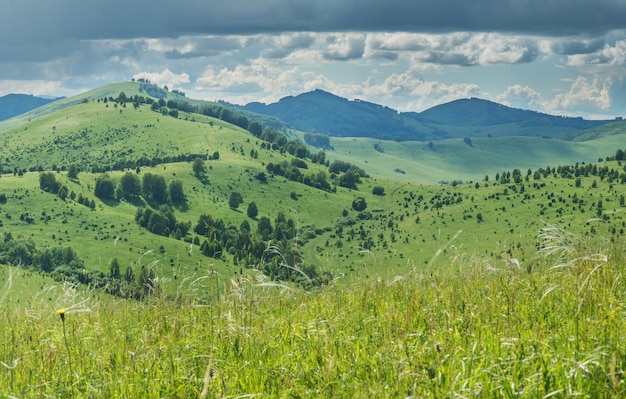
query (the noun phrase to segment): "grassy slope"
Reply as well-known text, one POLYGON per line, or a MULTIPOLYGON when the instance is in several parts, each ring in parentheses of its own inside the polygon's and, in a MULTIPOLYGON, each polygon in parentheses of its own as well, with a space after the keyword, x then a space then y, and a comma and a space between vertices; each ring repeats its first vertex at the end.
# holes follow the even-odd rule
MULTIPOLYGON (((187 208, 177 210, 177 219, 195 224, 200 214, 211 214, 237 226, 246 219, 245 208, 253 200, 259 208, 259 216, 274 218, 281 211, 294 220, 303 231, 324 230, 304 247, 305 261, 346 276, 361 275, 363 264, 390 270, 427 264, 439 248, 459 230, 464 230, 454 244, 479 252, 496 252, 510 249, 513 242, 527 252, 532 251, 542 219, 556 223, 570 223, 582 232, 594 211, 591 204, 604 197, 606 210, 616 209, 618 219, 610 221, 610 225, 617 226, 621 217, 618 197, 623 190, 612 190, 597 178, 584 178, 581 188, 575 188, 573 180, 547 180, 547 187, 533 188, 533 178, 524 183, 526 193, 516 193, 505 186, 493 185, 476 189, 473 184, 445 187, 415 184, 418 175, 429 181, 460 179, 479 181, 488 173, 494 180, 495 173, 512 169, 514 156, 503 151, 513 140, 520 167, 557 166, 557 152, 565 158, 582 158, 607 147, 601 154, 614 153, 619 135, 608 136, 603 140, 573 144, 555 140, 543 140, 553 148, 537 149, 528 138, 473 140, 473 148, 460 141, 436 143, 432 150, 423 144, 383 142, 384 155, 373 150, 374 141, 346 139, 332 141, 337 151, 333 155, 364 167, 373 177, 364 181, 359 192, 339 188, 337 193, 327 193, 277 177, 264 186, 253 178, 269 162, 277 163, 290 158, 277 152, 261 149, 259 141, 244 131, 214 119, 196 115, 181 115, 196 122, 161 116, 145 107, 121 109, 92 101, 46 116, 4 133, 5 146, 0 156, 18 162, 21 167, 37 164, 45 168, 93 159, 103 163, 116 157, 131 159, 177 153, 211 153, 220 150, 220 160, 208 162, 210 184, 205 187, 191 174, 191 163, 177 163, 142 169, 142 173, 160 173, 169 181, 176 179, 183 181, 188 199, 187 208), (374 219, 362 221, 350 205, 355 196, 364 196, 374 219), (227 202, 231 191, 240 191, 245 201, 238 212, 229 209, 227 202), (542 209, 552 191, 564 199, 564 206, 542 209), (585 213, 569 211, 575 207, 570 197, 575 193, 586 200, 585 213), (382 185, 388 195, 381 198, 370 193, 374 185, 382 185), (432 205, 444 197, 455 203, 436 210, 432 205), (444 169, 453 158, 458 165, 443 173, 444 169), (338 225, 355 222, 338 235, 338 225), (373 242, 368 254, 362 247, 368 239, 373 242), (476 213, 484 214, 485 223, 476 223, 476 213), (420 161, 415 165, 402 160, 412 156, 420 161), (259 159, 248 157, 251 149, 258 150, 259 159), (301 195, 296 202, 288 196, 293 191, 301 195), (558 207, 566 211, 565 217, 555 214, 558 207), (486 158, 493 159, 494 167, 483 164, 486 158), (598 180, 598 188, 590 191, 592 180, 598 180), (406 175, 393 172, 394 167, 406 170, 406 175), (349 240, 345 234, 351 230, 355 232, 349 240), (344 209, 349 211, 347 219, 341 216, 344 209)), ((9 202, 1 208, 0 220, 15 236, 32 237, 41 246, 72 245, 90 268, 105 270, 111 257, 117 257, 123 267, 158 261, 158 273, 167 278, 203 273, 210 264, 226 276, 237 273, 228 254, 222 261, 200 257, 197 249, 183 242, 150 234, 134 224, 135 204, 98 201, 95 212, 73 201, 64 202, 38 189, 38 173, 28 173, 22 177, 5 175, 0 180, 0 192, 6 193, 9 202), (35 218, 35 225, 26 225, 18 219, 26 211, 35 218)), ((78 182, 68 181, 62 172, 57 178, 72 191, 91 198, 97 175, 82 172, 78 182)), ((309 174, 320 166, 310 165, 309 174)), ((117 180, 121 172, 110 173, 117 180)))
MULTIPOLYGON (((624 246, 588 247, 575 239, 572 253, 564 258, 538 257, 536 268, 530 273, 514 265, 481 258, 457 257, 452 260, 457 272, 425 274, 415 270, 387 278, 375 277, 357 284, 339 284, 309 293, 267 285, 258 275, 219 281, 209 274, 207 283, 223 284, 226 292, 209 306, 198 306, 194 301, 166 301, 157 297, 142 303, 120 301, 68 289, 54 292, 50 301, 33 303, 26 312, 15 312, 5 304, 0 304, 0 395, 12 397, 58 396, 69 397, 354 397, 382 398, 399 397, 623 397, 626 393, 623 381, 626 359, 624 306, 626 289, 622 275, 624 246), (64 323, 54 310, 65 307, 64 323)), ((566 250, 571 243, 556 244, 555 249, 566 250)))
POLYGON ((472 139, 472 147, 460 139, 433 142, 432 147, 427 143, 419 142, 395 142, 370 139, 332 138, 331 143, 335 151, 328 156, 347 160, 363 168, 378 178, 399 181, 426 184, 434 184, 440 181, 450 181, 454 180, 473 181, 481 180, 485 175, 518 168, 524 169, 573 164, 577 162, 594 162, 605 156, 614 154, 616 148, 623 147, 624 125, 617 125, 611 130, 612 134, 602 135, 590 141, 580 141, 572 142, 561 140, 524 137, 512 137, 472 139), (384 148, 384 154, 374 150, 375 143, 384 148), (405 170, 406 174, 394 173, 395 169, 405 170))

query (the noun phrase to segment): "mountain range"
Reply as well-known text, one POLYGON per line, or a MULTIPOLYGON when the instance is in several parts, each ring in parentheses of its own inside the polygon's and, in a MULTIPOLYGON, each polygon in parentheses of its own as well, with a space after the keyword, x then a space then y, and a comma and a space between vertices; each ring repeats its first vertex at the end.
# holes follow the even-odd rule
MULTIPOLYGON (((421 112, 401 112, 386 106, 358 99, 350 100, 319 89, 313 91, 283 98, 272 104, 252 102, 242 106, 225 103, 220 103, 265 125, 278 129, 289 128, 306 133, 318 133, 334 137, 364 137, 382 140, 407 141, 432 141, 459 138, 500 137, 517 136, 553 138, 561 135, 568 140, 575 138, 579 132, 609 123, 615 120, 586 120, 580 117, 562 117, 529 110, 522 110, 479 98, 460 99, 436 106, 421 112)), ((0 121, 12 118, 50 103, 57 104, 52 109, 59 109, 76 103, 71 101, 64 101, 21 94, 10 94, 0 98, 0 121)), ((179 101, 187 101, 195 105, 207 102, 183 98, 176 93, 169 93, 155 86, 142 84, 143 88, 149 87, 159 91, 159 95, 179 101)))
POLYGON ((275 103, 269 104, 254 102, 238 108, 241 110, 274 117, 283 121, 294 129, 305 132, 321 133, 336 137, 367 137, 385 140, 406 141, 427 141, 457 138, 467 138, 509 136, 526 136, 549 137, 590 129, 613 121, 614 120, 586 120, 582 118, 554 116, 534 111, 517 109, 483 99, 474 98, 457 100, 433 107, 422 112, 401 112, 385 106, 361 100, 349 100, 321 90, 317 90, 294 96, 285 97, 275 103))

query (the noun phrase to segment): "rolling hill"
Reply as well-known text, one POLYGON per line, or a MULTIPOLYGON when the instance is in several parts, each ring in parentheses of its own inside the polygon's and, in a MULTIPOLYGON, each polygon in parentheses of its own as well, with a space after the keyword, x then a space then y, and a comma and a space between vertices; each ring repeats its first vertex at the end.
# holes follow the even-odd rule
POLYGON ((337 137, 367 137, 385 140, 406 141, 427 141, 454 138, 498 137, 507 136, 553 137, 560 134, 585 130, 614 121, 596 121, 548 115, 533 111, 516 109, 489 101, 475 98, 457 100, 431 108, 420 113, 412 112, 400 112, 384 106, 360 100, 349 100, 321 90, 316 90, 295 96, 286 97, 273 104, 252 103, 245 105, 241 109, 275 117, 284 121, 293 128, 305 132, 315 132, 337 137))
MULTIPOLYGON (((529 137, 501 137, 441 140, 431 143, 386 141, 367 138, 331 138, 335 150, 325 152, 302 145, 303 132, 293 132, 295 141, 270 128, 256 129, 246 118, 227 112, 215 104, 203 103, 202 113, 181 110, 188 100, 158 103, 159 98, 148 98, 137 81, 102 88, 46 106, 49 111, 26 119, 14 118, 1 134, 0 220, 4 231, 41 249, 71 247, 83 261, 91 281, 107 281, 111 259, 117 259, 123 270, 131 268, 138 275, 149 266, 165 281, 204 273, 207 264, 222 276, 229 276, 274 258, 266 273, 283 278, 275 255, 288 262, 352 279, 366 273, 359 267, 370 253, 376 254, 375 269, 385 273, 414 264, 425 265, 444 241, 454 236, 459 229, 466 231, 457 241, 478 251, 491 251, 492 238, 479 245, 474 238, 494 232, 505 248, 514 240, 518 249, 531 251, 542 221, 567 224, 586 231, 587 213, 596 213, 598 199, 603 199, 611 227, 618 230, 621 216, 620 191, 607 191, 609 186, 622 183, 622 170, 616 162, 588 169, 589 162, 611 155, 623 144, 624 121, 587 131, 585 140, 563 140, 529 137), (168 191, 158 199, 144 187, 156 177, 168 191), (175 203, 168 200, 173 183, 182 189, 185 201, 175 203), (140 188, 130 192, 121 182, 134 176, 140 188), (563 211, 581 204, 570 200, 574 193, 584 205, 580 214, 563 211), (546 205, 554 192, 565 192, 555 207, 546 205), (56 184, 42 184, 42 176, 55 176, 56 184), (195 160, 204 161, 204 172, 195 171, 195 160), (556 169, 559 165, 575 165, 580 171, 556 169), (257 212, 249 215, 247 209, 254 202, 257 212), (240 197, 235 207, 230 200, 235 193, 240 197), (477 212, 487 224, 476 222, 477 212), (110 187, 107 194, 102 194, 105 183, 110 187), (273 256, 263 252, 271 248, 273 256)), ((57 278, 75 272, 60 267, 57 278)), ((0 262, 16 262, 15 258, 3 257, 0 247, 0 262)), ((34 263, 42 255, 28 257, 34 263)))

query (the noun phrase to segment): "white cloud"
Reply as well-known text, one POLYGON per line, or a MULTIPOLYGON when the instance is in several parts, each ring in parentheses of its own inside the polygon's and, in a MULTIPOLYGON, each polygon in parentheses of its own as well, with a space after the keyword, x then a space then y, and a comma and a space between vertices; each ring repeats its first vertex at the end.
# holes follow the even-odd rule
POLYGON ((595 78, 591 83, 584 76, 579 76, 573 83, 568 92, 559 94, 548 104, 549 108, 553 110, 562 110, 566 113, 583 108, 590 108, 596 110, 608 110, 611 106, 611 101, 610 90, 612 85, 610 79, 603 79, 595 78))
POLYGON ((585 53, 569 55, 567 59, 567 65, 576 67, 599 66, 622 66, 626 65, 626 40, 619 40, 614 45, 604 44, 603 48, 591 53, 585 53))
POLYGON ((134 79, 141 79, 139 78, 147 79, 153 83, 160 85, 167 85, 171 89, 190 82, 190 78, 189 74, 185 73, 176 74, 172 72, 168 67, 162 72, 158 73, 154 73, 144 72, 138 73, 133 76, 134 79))
POLYGON ((37 96, 70 96, 82 92, 89 90, 85 88, 77 89, 69 89, 64 87, 64 81, 50 81, 36 80, 32 81, 12 80, 4 80, 0 82, 0 96, 14 93, 29 94, 37 96))
POLYGON ((239 65, 231 69, 225 67, 219 70, 210 65, 197 80, 193 91, 204 94, 210 98, 217 98, 237 103, 241 103, 253 101, 274 101, 302 87, 302 75, 297 67, 287 69, 274 66, 261 59, 257 59, 248 65, 239 65))
POLYGON ((265 49, 261 52, 261 56, 267 58, 283 58, 289 55, 296 50, 309 48, 315 41, 315 35, 311 33, 290 33, 288 34, 282 34, 274 36, 265 37, 264 42, 266 46, 265 49))
POLYGON ((540 110, 542 106, 542 95, 538 92, 528 86, 524 86, 517 84, 508 87, 506 91, 500 94, 496 97, 496 101, 505 105, 513 107, 525 109, 540 110))
POLYGON ((348 60, 362 57, 364 53, 365 43, 365 34, 345 33, 347 34, 338 34, 329 36, 328 39, 329 44, 324 52, 324 57, 328 59, 337 60, 348 60))

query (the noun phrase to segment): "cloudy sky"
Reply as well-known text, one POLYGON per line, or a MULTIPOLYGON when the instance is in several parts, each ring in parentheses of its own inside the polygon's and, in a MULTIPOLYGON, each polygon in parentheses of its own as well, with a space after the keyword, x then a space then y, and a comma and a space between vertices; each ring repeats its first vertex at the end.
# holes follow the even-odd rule
POLYGON ((282 97, 320 88, 351 99, 358 98, 386 105, 404 111, 417 111, 458 98, 479 97, 513 106, 562 115, 580 115, 593 118, 626 116, 626 0, 231 0, 227 1, 201 0, 111 0, 103 1, 67 0, 0 0, 0 95, 11 93, 67 96, 109 83, 141 78, 186 92, 188 97, 242 104, 253 101, 274 102, 282 97))

